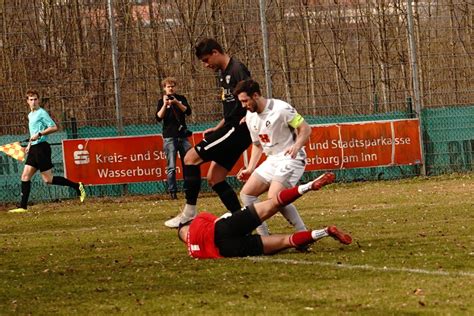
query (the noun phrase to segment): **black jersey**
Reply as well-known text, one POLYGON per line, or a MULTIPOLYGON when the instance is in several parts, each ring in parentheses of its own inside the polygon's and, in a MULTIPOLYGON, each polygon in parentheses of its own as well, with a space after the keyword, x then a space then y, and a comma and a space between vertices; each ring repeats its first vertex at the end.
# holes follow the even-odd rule
POLYGON ((170 109, 166 110, 164 117, 160 118, 156 115, 164 105, 164 102, 162 98, 159 99, 155 116, 158 122, 163 121, 163 130, 162 134, 164 138, 179 137, 186 137, 180 132, 187 129, 185 119, 185 115, 191 115, 191 108, 186 98, 182 95, 174 94, 174 97, 180 102, 187 107, 186 111, 182 112, 175 104, 170 109))
POLYGON ((250 79, 250 72, 245 65, 235 58, 231 57, 229 63, 224 71, 221 71, 219 79, 222 91, 223 112, 225 121, 227 123, 238 123, 246 114, 246 109, 242 107, 236 96, 233 95, 233 91, 238 83, 243 80, 250 79))

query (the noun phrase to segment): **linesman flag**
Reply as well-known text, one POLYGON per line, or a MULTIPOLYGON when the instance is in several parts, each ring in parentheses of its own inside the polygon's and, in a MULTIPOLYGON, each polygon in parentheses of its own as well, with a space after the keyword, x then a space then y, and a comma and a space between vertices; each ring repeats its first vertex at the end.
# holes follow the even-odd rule
POLYGON ((25 157, 25 151, 23 147, 21 147, 20 142, 12 142, 14 143, 7 144, 0 146, 0 151, 20 161, 24 161, 25 157))

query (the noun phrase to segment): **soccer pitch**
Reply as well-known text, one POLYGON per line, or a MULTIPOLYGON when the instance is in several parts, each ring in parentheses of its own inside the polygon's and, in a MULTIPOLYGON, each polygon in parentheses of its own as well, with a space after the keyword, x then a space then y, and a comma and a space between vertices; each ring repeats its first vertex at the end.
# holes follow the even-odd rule
MULTIPOLYGON (((161 200, 157 197, 134 197, 86 200, 84 204, 74 201, 33 205, 26 214, 10 214, 0 211, 0 314, 72 314, 89 315, 122 314, 134 315, 183 314, 277 314, 350 314, 373 315, 416 314, 474 315, 474 174, 464 174, 430 178, 344 184, 337 183, 304 196, 295 203, 308 228, 318 228, 334 224, 352 234, 354 243, 344 247, 329 237, 313 245, 310 253, 290 251, 268 257, 210 260, 195 260, 188 257, 185 246, 178 240, 176 230, 166 228, 162 223, 177 213, 185 201, 161 200)), ((221 214, 223 207, 217 197, 206 195, 197 202, 199 209, 221 214)), ((293 231, 281 215, 268 221, 272 233, 293 231)))

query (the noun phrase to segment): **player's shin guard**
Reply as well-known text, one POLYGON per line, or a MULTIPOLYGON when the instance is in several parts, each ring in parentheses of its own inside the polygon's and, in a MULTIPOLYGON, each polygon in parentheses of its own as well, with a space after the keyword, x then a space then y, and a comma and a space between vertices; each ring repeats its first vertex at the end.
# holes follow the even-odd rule
POLYGON ((237 195, 230 185, 224 180, 224 181, 218 183, 211 187, 216 192, 223 203, 228 210, 232 213, 239 211, 241 208, 240 202, 239 201, 237 195))
POLYGON ((196 205, 201 186, 201 173, 199 165, 184 165, 185 170, 186 169, 184 181, 185 181, 185 188, 186 186, 185 192, 186 204, 192 205, 196 205))
POLYGON ((31 189, 31 181, 22 181, 21 184, 21 198, 20 207, 24 209, 27 209, 27 206, 30 193, 31 189))

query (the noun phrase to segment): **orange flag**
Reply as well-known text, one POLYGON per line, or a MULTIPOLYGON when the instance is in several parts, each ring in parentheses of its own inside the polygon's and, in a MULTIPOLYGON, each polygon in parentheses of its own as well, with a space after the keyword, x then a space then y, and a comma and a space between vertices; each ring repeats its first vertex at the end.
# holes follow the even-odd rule
POLYGON ((0 146, 0 151, 20 161, 24 161, 25 157, 25 150, 22 146, 21 148, 20 142, 12 142, 14 143, 7 144, 0 146))

